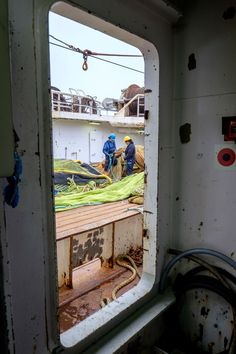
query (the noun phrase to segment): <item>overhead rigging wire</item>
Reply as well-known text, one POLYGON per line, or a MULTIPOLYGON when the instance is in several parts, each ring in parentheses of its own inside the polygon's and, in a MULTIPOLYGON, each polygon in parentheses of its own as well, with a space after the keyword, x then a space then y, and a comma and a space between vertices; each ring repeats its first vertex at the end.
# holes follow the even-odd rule
POLYGON ((73 51, 77 53, 83 54, 83 56, 84 62, 82 66, 83 70, 87 70, 88 66, 87 65, 87 58, 90 57, 115 65, 131 70, 137 72, 144 74, 145 73, 141 71, 124 65, 114 62, 104 59, 97 57, 98 56, 109 56, 128 57, 142 57, 142 55, 133 55, 125 54, 105 53, 101 53, 93 52, 89 50, 82 50, 73 46, 51 35, 49 35, 51 38, 65 45, 65 46, 60 45, 52 42, 49 42, 49 44, 65 49, 73 51))
POLYGON ((106 53, 99 53, 91 51, 87 49, 86 50, 82 50, 79 48, 69 44, 55 37, 56 36, 48 35, 52 38, 57 41, 62 43, 63 44, 76 51, 82 54, 87 53, 87 55, 91 55, 108 56, 113 56, 130 57, 142 57, 142 55, 124 54, 106 53))
MULTIPOLYGON (((96 57, 92 55, 89 56, 92 57, 92 58, 100 60, 111 64, 125 68, 139 73, 143 74, 145 73, 141 71, 124 65, 120 64, 107 60, 97 57, 96 57)), ((53 45, 64 49, 73 51, 72 49, 59 45, 55 43, 49 42, 49 43, 53 45)))

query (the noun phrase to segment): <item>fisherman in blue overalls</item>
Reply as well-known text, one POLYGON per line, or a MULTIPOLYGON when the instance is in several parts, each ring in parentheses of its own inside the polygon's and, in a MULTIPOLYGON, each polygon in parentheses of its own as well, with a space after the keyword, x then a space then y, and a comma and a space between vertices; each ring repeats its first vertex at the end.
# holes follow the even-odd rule
POLYGON ((108 136, 108 140, 104 143, 103 150, 104 155, 105 153, 105 163, 104 170, 107 174, 112 166, 114 165, 116 159, 115 156, 116 146, 115 141, 116 135, 113 133, 112 133, 108 136))
POLYGON ((124 141, 126 143, 127 147, 126 147, 124 160, 126 161, 126 175, 128 176, 132 174, 133 168, 135 161, 135 155, 136 151, 135 146, 132 139, 128 136, 125 136, 124 141))

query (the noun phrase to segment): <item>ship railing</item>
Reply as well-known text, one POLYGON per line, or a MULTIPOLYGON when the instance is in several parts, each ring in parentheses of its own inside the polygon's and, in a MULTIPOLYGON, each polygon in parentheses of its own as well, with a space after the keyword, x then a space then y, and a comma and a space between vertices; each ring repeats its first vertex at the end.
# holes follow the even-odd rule
POLYGON ((52 111, 63 112, 83 113, 92 115, 93 114, 101 115, 101 110, 100 103, 90 96, 81 96, 60 91, 52 90, 51 91, 51 105, 52 111))
POLYGON ((143 117, 144 115, 144 94, 137 94, 125 104, 124 105, 116 114, 115 112, 115 116, 129 116, 134 115, 138 117, 143 117), (132 114, 130 114, 130 110, 131 104, 133 104, 136 100, 137 102, 137 107, 134 113, 132 114))

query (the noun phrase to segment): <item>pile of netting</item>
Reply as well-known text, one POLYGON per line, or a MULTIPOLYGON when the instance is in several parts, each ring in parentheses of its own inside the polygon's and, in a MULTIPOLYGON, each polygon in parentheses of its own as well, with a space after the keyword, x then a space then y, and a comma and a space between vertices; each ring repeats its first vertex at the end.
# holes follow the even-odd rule
POLYGON ((54 190, 56 195, 59 192, 72 192, 76 191, 78 192, 82 192, 94 189, 98 186, 103 187, 108 184, 112 182, 110 178, 97 170, 93 167, 85 163, 82 163, 79 161, 56 159, 54 161, 54 190))
POLYGON ((134 170, 144 171, 144 146, 140 145, 137 145, 135 146, 136 148, 135 163, 134 170))
POLYGON ((82 191, 75 188, 71 191, 61 191, 55 195, 55 211, 61 211, 74 208, 86 205, 93 205, 105 203, 118 201, 126 199, 130 197, 138 196, 142 196, 144 192, 144 172, 125 177, 118 182, 108 185, 103 188, 98 188, 86 191, 82 191))

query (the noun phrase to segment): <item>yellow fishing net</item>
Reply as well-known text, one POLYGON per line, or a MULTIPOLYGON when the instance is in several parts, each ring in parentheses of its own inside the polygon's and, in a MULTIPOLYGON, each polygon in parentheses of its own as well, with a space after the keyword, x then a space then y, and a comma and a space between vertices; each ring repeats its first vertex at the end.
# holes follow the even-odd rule
POLYGON ((74 208, 85 205, 93 205, 123 200, 128 198, 132 196, 138 196, 143 194, 144 186, 144 172, 141 173, 135 174, 126 177, 117 182, 107 186, 101 189, 95 189, 88 191, 80 191, 74 190, 70 192, 62 192, 58 193, 55 197, 55 211, 61 211, 74 208))

